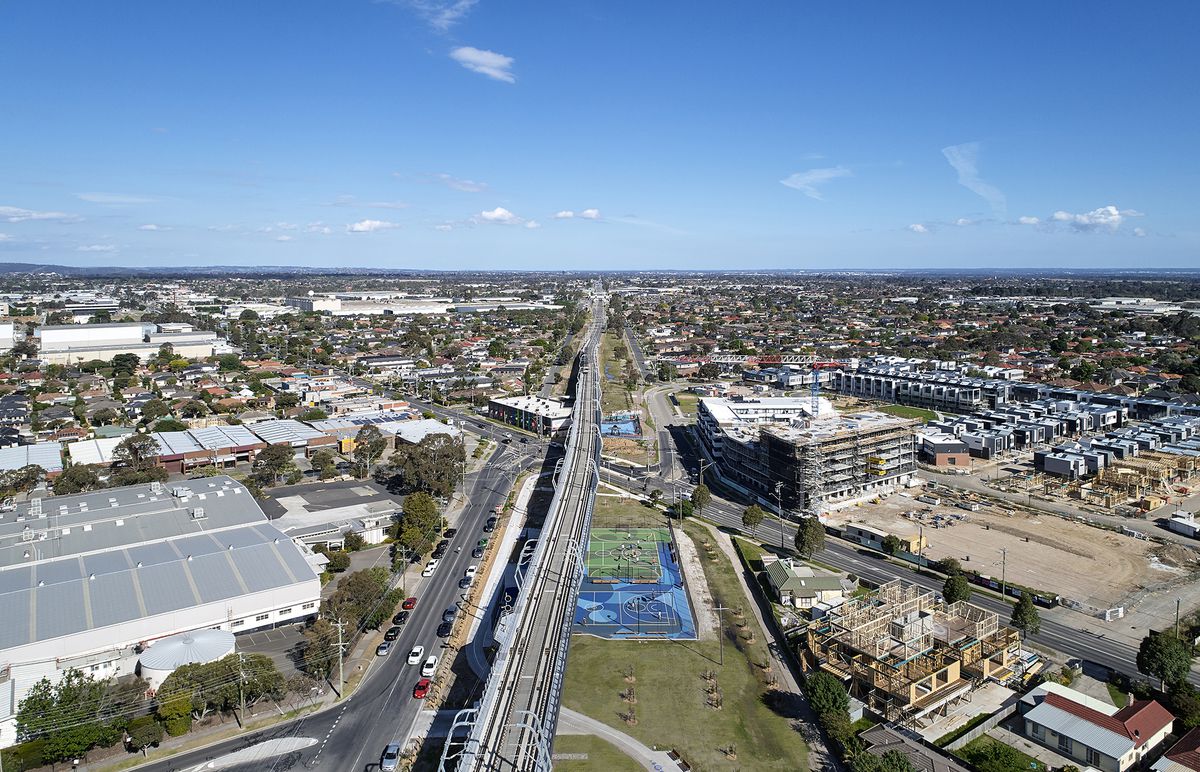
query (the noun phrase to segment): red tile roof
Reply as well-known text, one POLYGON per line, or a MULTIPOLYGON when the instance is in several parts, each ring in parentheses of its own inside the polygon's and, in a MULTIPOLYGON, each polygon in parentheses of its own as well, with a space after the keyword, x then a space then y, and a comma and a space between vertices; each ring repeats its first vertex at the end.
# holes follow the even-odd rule
POLYGON ((1172 723, 1175 717, 1160 704, 1153 700, 1138 700, 1110 716, 1050 691, 1045 696, 1045 701, 1057 708, 1116 734, 1126 737, 1133 741, 1135 747, 1140 746, 1144 741, 1172 723))
POLYGON ((1187 768, 1200 772, 1200 726, 1189 731, 1181 738, 1166 752, 1165 756, 1172 761, 1187 768))

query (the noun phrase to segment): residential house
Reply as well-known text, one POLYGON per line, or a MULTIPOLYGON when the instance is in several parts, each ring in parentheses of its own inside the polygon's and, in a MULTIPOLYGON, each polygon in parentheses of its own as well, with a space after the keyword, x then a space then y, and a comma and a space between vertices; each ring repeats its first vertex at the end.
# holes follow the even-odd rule
POLYGON ((828 602, 844 597, 846 593, 840 577, 832 574, 815 572, 810 566, 787 559, 781 559, 764 564, 764 571, 777 601, 782 604, 802 608, 809 608, 816 604, 828 602))

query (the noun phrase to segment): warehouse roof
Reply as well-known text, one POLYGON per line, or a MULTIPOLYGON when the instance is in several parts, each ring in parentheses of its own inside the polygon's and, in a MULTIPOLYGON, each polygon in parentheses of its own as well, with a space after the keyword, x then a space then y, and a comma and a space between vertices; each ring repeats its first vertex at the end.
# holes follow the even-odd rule
POLYGON ((56 441, 51 442, 42 442, 32 445, 16 446, 0 449, 0 470, 5 471, 18 469, 31 464, 38 465, 48 472, 59 472, 63 470, 62 455, 62 444, 56 441))
POLYGON ((113 451, 125 437, 110 437, 76 441, 67 444, 66 449, 67 454, 73 464, 111 464, 113 451))
POLYGON ((220 425, 199 429, 193 429, 189 432, 195 441, 205 449, 212 450, 259 445, 262 441, 252 432, 244 426, 226 425, 220 425))
POLYGON ((305 444, 311 439, 324 438, 324 434, 298 421, 290 419, 278 419, 259 422, 252 425, 251 431, 264 441, 270 444, 290 444, 294 445, 305 444))
POLYGON ((154 615, 169 613, 313 580, 315 575, 299 548, 270 523, 246 489, 228 477, 213 477, 169 489, 155 483, 41 500, 41 504, 20 504, 16 511, 0 514, 0 620, 0 650, 154 615))

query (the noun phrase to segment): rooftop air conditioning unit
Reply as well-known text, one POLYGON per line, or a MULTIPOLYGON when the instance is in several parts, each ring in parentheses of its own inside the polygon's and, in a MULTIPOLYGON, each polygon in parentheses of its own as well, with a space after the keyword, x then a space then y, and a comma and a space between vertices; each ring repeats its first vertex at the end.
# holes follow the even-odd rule
POLYGON ((196 507, 191 510, 191 519, 196 520, 205 519, 207 516, 203 507, 196 507))

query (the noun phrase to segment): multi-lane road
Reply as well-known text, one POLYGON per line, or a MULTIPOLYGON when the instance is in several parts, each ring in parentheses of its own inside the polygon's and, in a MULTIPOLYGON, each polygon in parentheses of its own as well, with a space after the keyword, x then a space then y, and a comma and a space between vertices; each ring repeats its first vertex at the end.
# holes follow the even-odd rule
MULTIPOLYGON (((459 603, 463 591, 457 587, 468 565, 481 563, 470 554, 482 534, 483 523, 496 506, 504 503, 520 470, 541 463, 545 448, 529 448, 516 444, 498 444, 482 470, 467 476, 467 505, 453 524, 459 530, 435 574, 411 591, 419 600, 388 656, 375 658, 360 686, 344 702, 318 714, 258 732, 246 734, 212 746, 140 767, 147 772, 187 771, 207 769, 220 758, 241 749, 237 763, 219 766, 227 772, 257 772, 305 767, 333 770, 363 770, 377 767, 383 749, 390 741, 404 742, 427 703, 411 696, 419 676, 418 667, 406 665, 407 654, 415 645, 423 645, 426 653, 446 657, 452 654, 435 634, 444 610, 459 603), (284 738, 314 738, 317 743, 285 755, 254 755, 254 747, 270 748, 264 741, 284 738)), ((466 613, 483 613, 464 603, 459 625, 467 623, 466 613)))

